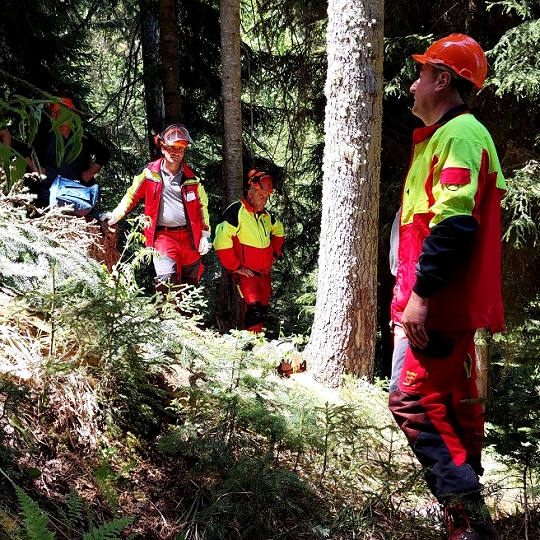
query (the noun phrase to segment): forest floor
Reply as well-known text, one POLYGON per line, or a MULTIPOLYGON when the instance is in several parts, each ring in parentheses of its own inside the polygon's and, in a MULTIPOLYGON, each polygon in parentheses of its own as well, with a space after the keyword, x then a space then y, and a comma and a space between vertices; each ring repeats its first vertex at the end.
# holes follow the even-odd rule
MULTIPOLYGON (((50 327, 40 317, 17 306, 18 297, 8 289, 0 290, 0 440, 0 540, 19 540, 23 538, 20 503, 7 477, 13 478, 49 517, 49 526, 58 538, 73 540, 84 537, 82 529, 72 536, 65 536, 65 514, 66 496, 73 490, 89 504, 88 513, 96 523, 109 523, 120 516, 130 516, 134 520, 127 530, 138 540, 229 540, 302 540, 306 539, 349 540, 440 540, 444 534, 435 523, 440 517, 439 508, 428 498, 420 500, 417 507, 400 510, 420 521, 416 534, 403 526, 403 513, 393 513, 375 506, 365 510, 374 521, 373 533, 358 535, 352 526, 330 536, 317 524, 296 522, 283 516, 279 536, 245 536, 237 523, 229 523, 227 537, 209 537, 195 518, 210 504, 216 473, 189 454, 165 455, 156 449, 161 434, 156 435, 154 443, 144 446, 131 433, 108 432, 105 424, 97 426, 92 423, 99 414, 92 386, 74 372, 58 379, 41 364, 48 354, 50 327)), ((507 477, 508 472, 488 450, 485 455, 485 484, 495 487, 487 502, 496 510, 494 516, 505 540, 540 540, 539 516, 533 512, 526 523, 522 509, 524 503, 519 479, 507 477)), ((341 390, 326 388, 313 378, 308 366, 307 372, 293 374, 288 380, 276 378, 275 384, 296 385, 319 400, 339 407, 342 403, 341 390)), ((189 386, 190 373, 179 370, 164 377, 175 392, 189 386)), ((194 328, 194 335, 205 347, 214 342, 216 348, 224 348, 223 337, 194 328)), ((107 266, 114 263, 117 254, 111 253, 107 266)), ((377 412, 388 417, 387 409, 377 412)), ((261 347, 272 347, 271 343, 264 343, 261 347)))
MULTIPOLYGON (((110 440, 110 454, 117 453, 119 463, 124 462, 123 470, 116 472, 115 488, 109 492, 103 489, 105 484, 96 480, 96 462, 87 455, 76 450, 51 444, 51 433, 35 431, 34 437, 43 444, 40 451, 25 452, 19 445, 17 463, 21 484, 30 496, 51 516, 55 515, 70 490, 75 489, 80 496, 91 503, 91 507, 95 521, 108 522, 116 517, 111 508, 121 509, 121 514, 134 517, 134 524, 128 529, 137 539, 152 540, 177 540, 179 529, 186 530, 186 523, 179 523, 179 506, 183 500, 198 501, 203 506, 206 495, 205 474, 194 474, 193 465, 184 457, 165 457, 154 451, 133 448, 133 458, 130 464, 129 450, 110 440), (39 471, 38 477, 32 476, 34 471, 39 471)), ((490 500, 498 512, 496 518, 505 540, 538 540, 538 525, 531 522, 527 534, 514 511, 523 504, 521 492, 517 487, 508 487, 504 472, 488 454, 486 458, 486 481, 492 485, 498 485, 496 500, 490 500)), ((341 400, 339 391, 325 388, 307 371, 291 375, 290 381, 315 394, 323 401, 338 404, 341 400)), ((12 492, 0 477, 0 484, 3 488, 0 497, 0 525, 7 526, 17 513, 17 504, 12 492)), ((15 366, 0 359, 0 372, 27 380, 36 375, 33 367, 22 365, 15 366)), ((420 519, 436 520, 441 517, 437 505, 426 500, 425 506, 409 510, 420 519)), ((397 522, 387 536, 362 536, 367 540, 382 540, 412 538, 399 535, 397 522)), ((431 535, 424 530, 413 538, 417 540, 438 540, 442 538, 440 529, 434 527, 431 535)), ((289 536, 284 533, 280 538, 287 540, 316 539, 320 536, 307 536, 299 530, 289 536)), ((186 538, 205 540, 203 532, 197 533, 195 523, 186 538)), ((341 536, 332 536, 332 540, 353 540, 356 536, 345 533, 341 536)), ((185 384, 187 373, 178 372, 177 384, 185 384)), ((9 423, 4 421, 1 425, 6 432, 15 429, 9 423)), ((65 538, 52 520, 51 525, 61 538, 65 538)), ((4 303, 11 300, 8 294, 0 294, 4 303)), ((15 534, 5 539, 20 538, 15 534)), ((57 437, 62 438, 62 433, 58 432, 57 437)), ((239 539, 244 538, 239 530, 239 539)), ((274 540, 260 537, 260 540, 274 540)))

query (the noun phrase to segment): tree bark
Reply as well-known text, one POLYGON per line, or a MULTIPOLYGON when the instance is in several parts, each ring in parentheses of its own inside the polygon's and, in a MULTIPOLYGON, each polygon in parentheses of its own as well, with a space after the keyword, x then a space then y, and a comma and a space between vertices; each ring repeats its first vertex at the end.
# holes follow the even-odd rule
POLYGON ((165 124, 167 125, 182 121, 182 105, 180 89, 181 82, 180 78, 178 40, 177 31, 178 25, 177 21, 175 0, 158 0, 158 14, 160 34, 160 53, 162 64, 162 75, 163 93, 165 113, 165 124))
POLYGON ((242 131, 241 108, 241 94, 242 90, 240 54, 240 7, 239 0, 221 0, 221 42, 222 76, 223 131, 223 178, 225 190, 225 206, 242 196, 242 131))
MULTIPOLYGON (((242 196, 242 156, 241 83, 240 42, 240 5, 239 0, 221 0, 221 44, 222 78, 223 130, 223 159, 222 172, 225 197, 224 202, 225 206, 242 196)), ((220 283, 220 300, 217 316, 219 328, 224 331, 234 328, 242 328, 243 305, 235 286, 228 272, 223 268, 220 283)))
POLYGON ((323 197, 316 311, 309 343, 304 354, 314 378, 326 386, 340 386, 344 373, 372 379, 375 353, 376 333, 376 303, 379 183, 382 111, 383 19, 383 0, 330 0, 328 10, 327 48, 328 66, 326 86, 325 147, 323 165, 323 197))
POLYGON ((163 127, 165 115, 163 95, 163 87, 161 81, 161 64, 159 50, 159 27, 157 15, 157 0, 139 0, 139 4, 141 23, 141 39, 143 62, 144 84, 144 90, 147 120, 149 153, 152 159, 159 156, 153 140, 153 135, 159 133, 163 127))

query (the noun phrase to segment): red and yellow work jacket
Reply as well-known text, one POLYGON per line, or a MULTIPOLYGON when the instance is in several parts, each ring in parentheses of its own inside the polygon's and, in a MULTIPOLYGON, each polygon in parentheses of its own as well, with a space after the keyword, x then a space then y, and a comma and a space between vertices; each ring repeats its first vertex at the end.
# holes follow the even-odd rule
MULTIPOLYGON (((120 220, 134 208, 142 198, 145 202, 144 211, 147 221, 144 231, 147 247, 153 247, 160 200, 163 187, 163 181, 160 173, 163 157, 148 164, 144 168, 135 178, 121 201, 112 213, 115 220, 120 220)), ((210 233, 210 224, 207 206, 208 202, 207 195, 196 174, 182 161, 183 173, 183 179, 181 191, 184 205, 187 225, 191 235, 193 249, 197 249, 204 229, 210 233)))
POLYGON ((424 298, 429 298, 426 329, 474 329, 486 327, 494 333, 504 329, 504 319, 501 286, 501 243, 500 202, 506 187, 494 144, 487 130, 463 105, 451 111, 437 124, 415 130, 413 137, 413 151, 411 163, 404 185, 399 228, 398 260, 395 286, 391 312, 393 321, 399 324, 412 290, 424 298))
POLYGON ((263 275, 269 274, 274 260, 281 255, 284 241, 284 229, 282 223, 275 219, 267 210, 257 213, 244 197, 240 200, 233 203, 224 211, 216 228, 213 246, 223 266, 230 271, 236 271, 242 266, 263 275))

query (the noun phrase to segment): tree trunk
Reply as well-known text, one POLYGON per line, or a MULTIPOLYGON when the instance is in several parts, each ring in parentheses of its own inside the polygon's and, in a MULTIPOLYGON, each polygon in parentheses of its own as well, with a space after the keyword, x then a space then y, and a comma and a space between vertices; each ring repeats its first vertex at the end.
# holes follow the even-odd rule
POLYGON ((323 197, 316 311, 309 344, 305 352, 308 368, 316 379, 326 386, 337 387, 345 373, 372 379, 376 341, 376 306, 379 183, 382 112, 383 20, 383 0, 330 0, 328 8, 327 50, 328 62, 326 89, 325 147, 323 165, 323 197))
MULTIPOLYGON (((221 0, 221 43, 222 77, 223 128, 224 134, 223 141, 223 163, 222 170, 225 196, 224 201, 226 206, 242 196, 242 159, 241 82, 240 47, 240 5, 239 0, 221 0)), ((242 302, 228 272, 223 268, 220 283, 220 300, 217 316, 220 329, 227 331, 231 328, 242 328, 243 310, 242 302)))
POLYGON ((180 88, 180 77, 177 30, 178 26, 177 21, 175 0, 158 0, 158 14, 160 33, 160 53, 162 64, 162 76, 163 92, 165 112, 165 124, 167 125, 182 121, 182 110, 180 88))
POLYGON ((488 396, 489 390, 489 373, 490 361, 488 347, 488 338, 489 334, 487 329, 481 328, 476 331, 475 340, 475 355, 476 373, 477 377, 476 382, 480 398, 485 400, 488 396))
POLYGON ((222 78, 223 128, 224 132, 223 143, 223 178, 225 190, 225 206, 242 196, 242 132, 241 109, 241 93, 242 89, 241 78, 240 49, 240 7, 239 0, 221 0, 221 42, 222 78))
POLYGON ((141 40, 143 61, 144 87, 148 134, 149 153, 152 159, 157 157, 155 145, 153 141, 153 135, 160 132, 163 127, 165 114, 163 95, 163 89, 160 76, 161 64, 159 50, 159 28, 157 14, 157 0, 139 0, 139 5, 141 21, 141 40))

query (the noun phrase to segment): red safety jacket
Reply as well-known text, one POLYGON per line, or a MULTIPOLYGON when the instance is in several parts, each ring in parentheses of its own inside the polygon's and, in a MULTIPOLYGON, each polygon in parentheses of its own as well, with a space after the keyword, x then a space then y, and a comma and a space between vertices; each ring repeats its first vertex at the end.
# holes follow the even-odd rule
POLYGON ((399 324, 413 288, 421 296, 429 298, 426 329, 474 329, 487 327, 494 333, 504 329, 504 320, 501 287, 501 245, 500 202, 506 187, 494 144, 487 130, 467 111, 461 112, 447 121, 415 130, 412 161, 404 186, 399 228, 398 265, 391 311, 393 321, 399 324), (448 250, 447 245, 454 245, 463 242, 461 252, 448 250), (472 231, 469 235, 460 230, 464 223, 472 231), (448 266, 453 267, 446 277, 444 273, 448 266))
POLYGON ((242 266, 264 275, 269 274, 274 259, 281 255, 284 241, 284 229, 282 223, 274 218, 267 210, 257 213, 244 197, 240 200, 233 203, 224 211, 216 228, 213 246, 223 266, 230 271, 236 271, 242 266))
MULTIPOLYGON (((117 207, 112 213, 115 220, 120 220, 134 208, 143 197, 145 201, 144 214, 148 218, 144 231, 147 247, 153 247, 160 200, 163 187, 163 181, 160 173, 163 157, 146 165, 140 174, 136 175, 132 184, 117 207)), ((197 251, 203 230, 210 232, 210 224, 207 206, 208 202, 207 195, 199 179, 191 169, 183 161, 183 182, 181 191, 186 213, 186 221, 191 234, 193 248, 197 251)))

